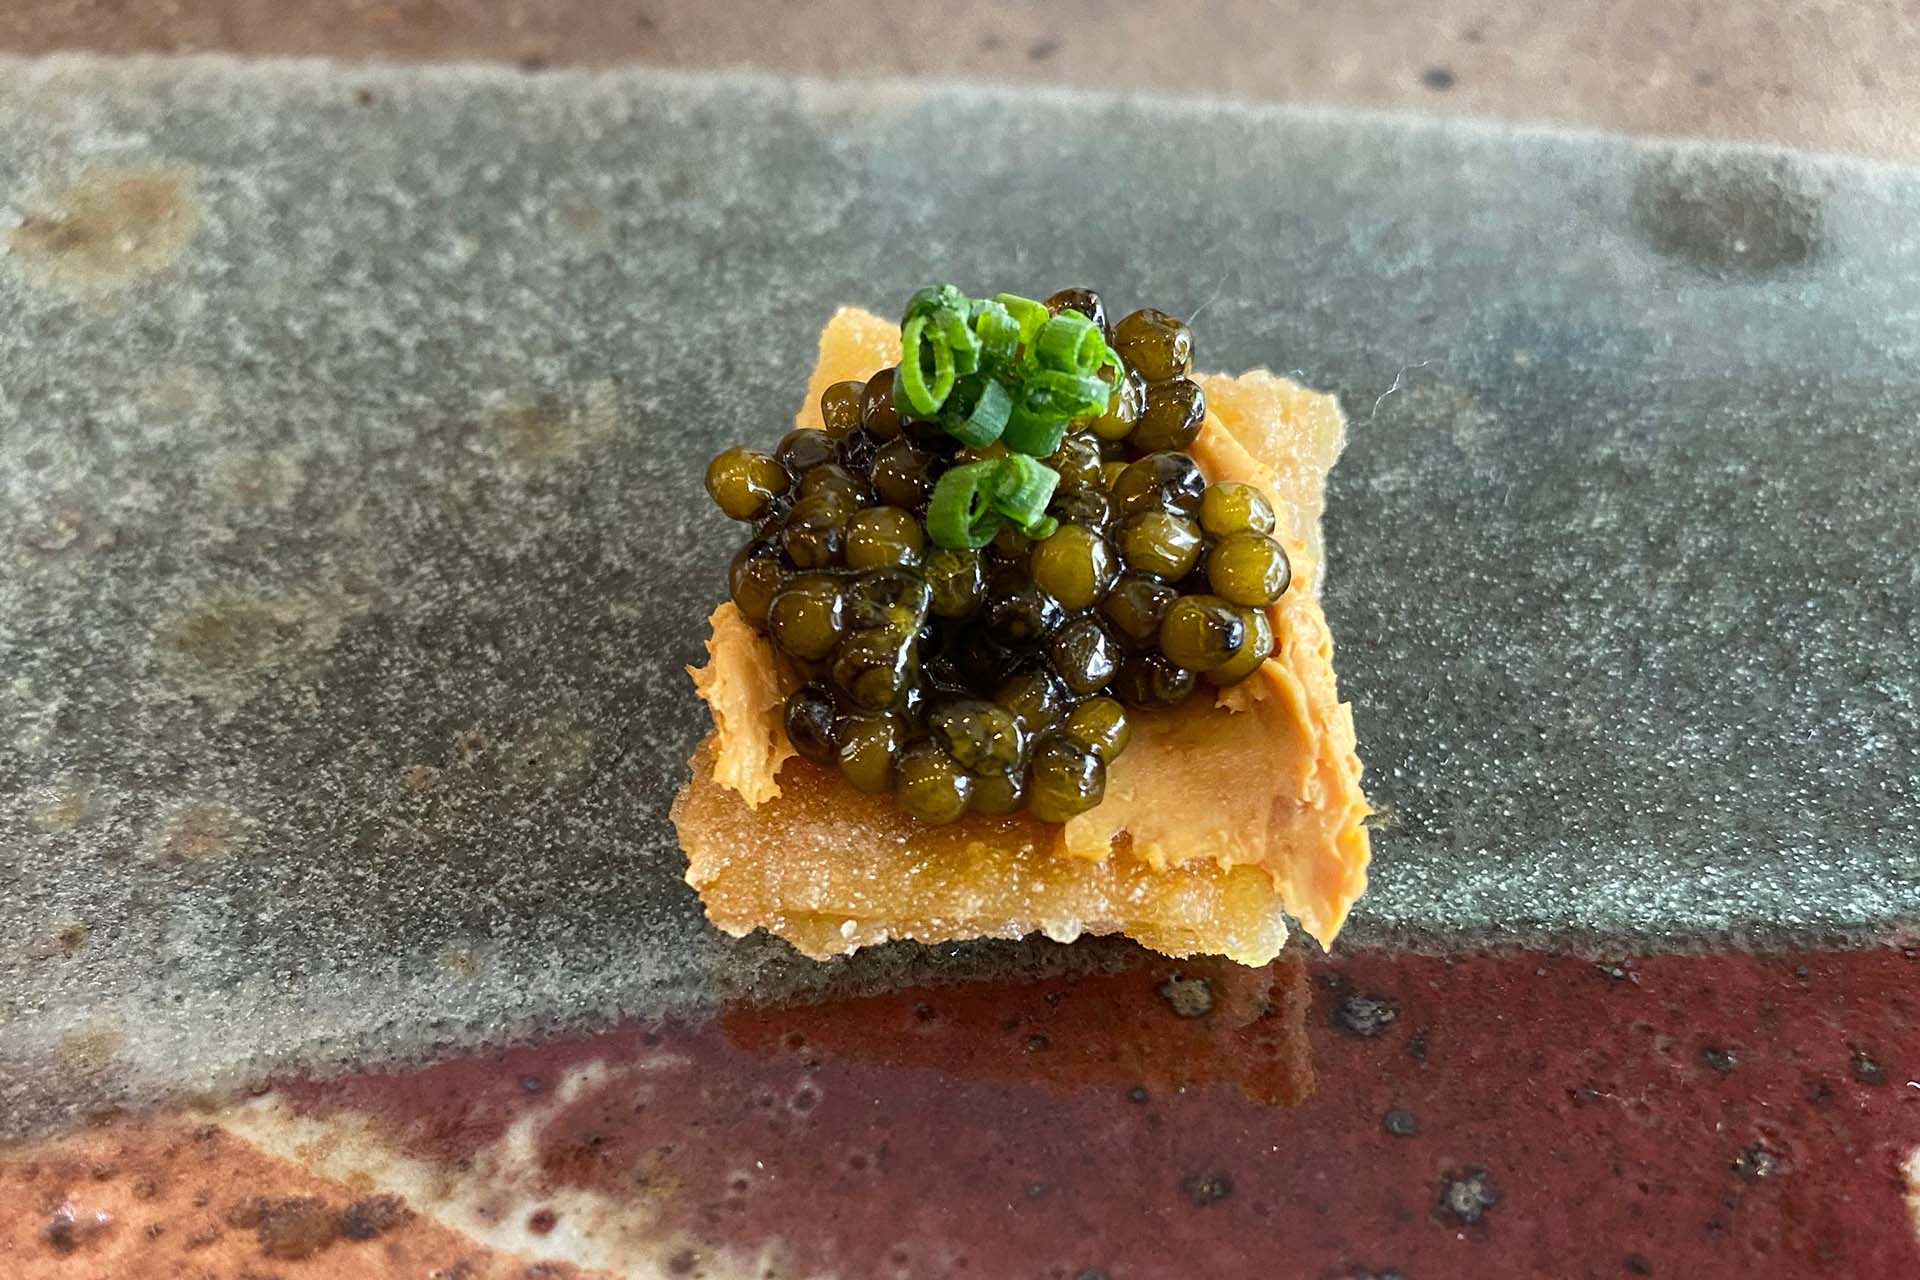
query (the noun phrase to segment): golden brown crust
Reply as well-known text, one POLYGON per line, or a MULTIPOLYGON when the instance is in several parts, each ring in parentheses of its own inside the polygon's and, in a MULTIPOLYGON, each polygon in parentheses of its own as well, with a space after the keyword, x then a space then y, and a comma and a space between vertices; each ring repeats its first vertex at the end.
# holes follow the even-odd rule
POLYGON ((971 818, 948 827, 927 827, 900 813, 888 797, 862 796, 833 773, 795 757, 784 766, 782 795, 756 807, 712 778, 712 737, 693 756, 693 779, 676 800, 671 812, 689 859, 688 881, 699 893, 714 924, 737 937, 762 926, 820 960, 895 937, 937 942, 983 937, 1017 938, 1036 931, 1063 942, 1085 934, 1123 933, 1166 955, 1220 954, 1252 966, 1272 960, 1287 936, 1281 900, 1269 874, 1255 867, 1224 868, 1204 861, 1159 872, 1139 859, 1117 857, 1098 862, 1062 858, 1056 851, 1060 828, 1025 817, 971 818))

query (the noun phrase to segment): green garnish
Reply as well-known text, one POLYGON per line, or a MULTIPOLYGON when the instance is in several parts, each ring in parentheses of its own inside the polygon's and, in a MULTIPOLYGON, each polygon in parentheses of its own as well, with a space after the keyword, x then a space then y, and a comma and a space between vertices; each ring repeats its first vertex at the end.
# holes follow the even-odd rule
POLYGON ((1060 480, 1059 473, 1024 453, 1012 452, 997 460, 999 467, 994 505, 1005 515, 1029 533, 1045 517, 1046 509, 1060 480))
MULTIPOLYGON (((1031 459, 1050 456, 1058 449, 1071 421, 1105 413, 1126 378, 1125 365, 1090 318, 1069 308, 1053 315, 1044 303, 1005 292, 988 299, 969 299, 951 284, 918 289, 903 313, 895 402, 902 415, 939 424, 944 431, 975 450, 999 441, 1037 471, 1052 477, 1045 490, 1049 496, 1059 476, 1031 459)), ((935 543, 952 549, 981 546, 1004 516, 1030 533, 1046 524, 1044 497, 1037 505, 1003 498, 980 472, 973 478, 939 482, 948 494, 938 527, 929 511, 928 532, 935 543)), ((1010 472, 1004 482, 1025 493, 1018 481, 1033 474, 1021 468, 1018 478, 1010 472)))
POLYGON ((974 301, 974 332, 980 343, 982 364, 992 367, 1001 367, 1011 364, 1015 357, 1021 340, 1020 324, 999 301, 993 300, 974 301))
POLYGON ((951 549, 976 549, 991 542, 1005 518, 993 505, 1001 459, 994 459, 950 468, 939 479, 930 498, 926 519, 929 537, 937 545, 951 549))
POLYGON ((1026 454, 1010 453, 1003 456, 953 467, 941 475, 930 498, 926 519, 927 534, 936 545, 952 549, 980 548, 990 542, 1005 522, 1010 521, 1034 538, 1045 537, 1057 528, 1057 521, 1045 512, 1059 481, 1059 474, 1026 454))
POLYGON ((1067 429, 1067 419, 1036 414, 1020 404, 1015 404, 1000 440, 1011 450, 1035 457, 1050 457, 1059 447, 1067 429))
POLYGON ((979 449, 994 443, 1002 434, 1013 408, 1012 397, 1003 385, 991 379, 982 379, 973 387, 966 387, 950 397, 940 419, 943 429, 967 447, 979 449), (978 395, 971 404, 965 403, 968 395, 978 395))
POLYGON ((1045 304, 1022 296, 1005 293, 997 294, 994 300, 1007 310, 1020 327, 1020 343, 1029 346, 1050 315, 1045 304))
POLYGON ((906 398, 908 408, 921 417, 931 417, 936 414, 952 390, 956 377, 952 353, 937 331, 931 335, 927 333, 930 317, 920 314, 907 321, 902 330, 902 357, 898 373, 898 384, 906 398), (931 360, 933 383, 928 385, 926 363, 931 360))
POLYGON ((1041 328, 1035 345, 1038 361, 1044 369, 1077 374, 1091 374, 1098 368, 1106 350, 1105 340, 1091 320, 1077 312, 1067 310, 1050 317, 1041 328))

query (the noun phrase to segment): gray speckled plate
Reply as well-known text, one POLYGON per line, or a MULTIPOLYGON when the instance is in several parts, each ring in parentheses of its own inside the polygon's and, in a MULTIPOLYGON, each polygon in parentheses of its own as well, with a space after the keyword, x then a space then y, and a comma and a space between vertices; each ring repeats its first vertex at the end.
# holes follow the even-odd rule
POLYGON ((230 1082, 282 1064, 362 1060, 823 982, 881 984, 926 966, 1099 963, 1100 948, 899 948, 824 968, 712 933, 683 884, 666 809, 702 720, 679 668, 696 656, 731 538, 699 499, 699 469, 717 444, 775 432, 797 402, 819 324, 840 301, 886 306, 932 277, 978 288, 1096 283, 1115 301, 1196 313, 1205 367, 1270 366, 1341 394, 1354 432, 1331 492, 1329 608, 1381 818, 1375 886, 1352 923, 1353 942, 1667 944, 1873 936, 1920 916, 1920 635, 1920 175, 1785 154, 1345 114, 1102 97, 639 74, 560 76, 258 64, 62 60, 0 66, 0 201, 14 213, 0 281, 0 1098, 12 1124, 148 1089, 230 1082))

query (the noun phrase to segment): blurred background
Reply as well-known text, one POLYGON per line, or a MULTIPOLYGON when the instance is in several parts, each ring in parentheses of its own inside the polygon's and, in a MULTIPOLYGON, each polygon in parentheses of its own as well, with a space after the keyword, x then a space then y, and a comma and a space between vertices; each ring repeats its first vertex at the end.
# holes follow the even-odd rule
POLYGON ((126 54, 225 51, 249 55, 508 61, 526 70, 633 63, 686 68, 751 67, 832 77, 897 75, 1085 85, 1496 117, 1636 132, 1734 138, 1909 162, 1920 156, 1920 12, 1907 0, 1806 3, 1674 3, 1669 0, 1334 2, 1327 0, 1120 0, 955 0, 934 6, 873 0, 816 0, 754 5, 688 0, 368 0, 302 4, 284 0, 15 0, 0 10, 0 48, 28 54, 70 49, 126 54))

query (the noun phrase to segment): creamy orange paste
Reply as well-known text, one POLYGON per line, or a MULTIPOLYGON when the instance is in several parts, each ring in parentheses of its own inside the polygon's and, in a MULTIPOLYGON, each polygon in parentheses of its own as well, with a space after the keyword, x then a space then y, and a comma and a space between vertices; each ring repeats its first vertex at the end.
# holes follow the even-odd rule
MULTIPOLYGON (((707 665, 690 671, 716 722, 673 809, 693 884, 717 926, 737 935, 763 926, 820 959, 898 936, 930 942, 1041 931, 1055 938, 1118 931, 1170 955, 1218 953, 1251 965, 1269 961, 1286 939, 1283 911, 1324 944, 1331 943, 1365 886, 1369 850, 1351 710, 1337 699, 1329 631, 1318 603, 1324 481, 1344 442, 1344 422, 1333 399, 1261 370, 1237 377, 1198 375, 1209 400, 1207 421, 1191 452, 1209 479, 1253 482, 1271 496, 1293 567, 1293 585, 1272 609, 1277 651, 1253 677, 1207 702, 1198 698, 1170 711, 1134 713, 1132 743, 1112 766, 1103 803, 1064 824, 974 816, 944 828, 927 828, 796 756, 780 727, 784 689, 769 645, 726 603, 713 612, 707 665)), ((818 427, 818 396, 833 381, 863 378, 898 359, 898 326, 864 311, 842 308, 827 326, 798 426, 818 427)))

